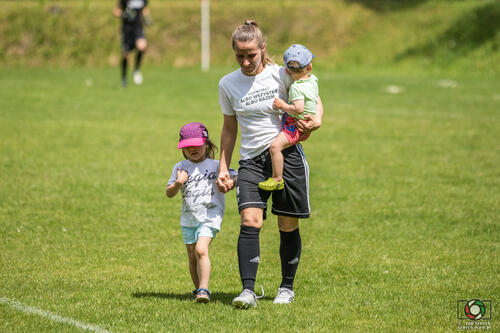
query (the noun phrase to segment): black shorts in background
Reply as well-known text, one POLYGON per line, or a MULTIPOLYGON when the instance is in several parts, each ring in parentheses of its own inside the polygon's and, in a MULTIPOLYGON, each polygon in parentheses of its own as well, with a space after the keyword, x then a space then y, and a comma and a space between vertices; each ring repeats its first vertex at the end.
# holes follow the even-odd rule
POLYGON ((264 219, 266 218, 267 204, 268 199, 272 194, 272 213, 276 215, 300 218, 308 218, 310 214, 309 195, 309 169, 302 145, 298 144, 283 150, 284 160, 284 164, 283 177, 285 181, 285 188, 282 190, 268 191, 264 191, 258 188, 258 183, 267 180, 272 174, 272 165, 269 150, 264 151, 263 153, 253 158, 239 161, 240 167, 238 171, 238 178, 236 191, 239 211, 245 208, 254 207, 264 209, 264 219))
POLYGON ((136 41, 140 38, 145 38, 142 26, 137 26, 139 27, 134 26, 130 27, 124 26, 122 32, 122 51, 124 52, 128 52, 134 50, 136 47, 136 41))

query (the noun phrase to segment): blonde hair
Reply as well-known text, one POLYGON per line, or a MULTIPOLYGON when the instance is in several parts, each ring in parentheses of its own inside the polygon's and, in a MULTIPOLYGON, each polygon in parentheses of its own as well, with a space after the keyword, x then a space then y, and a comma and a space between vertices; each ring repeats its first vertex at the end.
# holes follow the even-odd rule
POLYGON ((287 64, 287 68, 290 72, 298 74, 305 74, 310 72, 310 68, 309 64, 303 67, 298 67, 301 65, 296 61, 291 61, 287 64))
MULTIPOLYGON (((261 50, 265 42, 263 35, 257 24, 254 20, 246 20, 244 24, 237 27, 233 33, 232 38, 232 47, 235 51, 237 41, 238 42, 246 42, 256 40, 259 48, 261 50)), ((262 53, 262 63, 265 65, 270 64, 274 64, 273 59, 268 55, 267 50, 262 53)))

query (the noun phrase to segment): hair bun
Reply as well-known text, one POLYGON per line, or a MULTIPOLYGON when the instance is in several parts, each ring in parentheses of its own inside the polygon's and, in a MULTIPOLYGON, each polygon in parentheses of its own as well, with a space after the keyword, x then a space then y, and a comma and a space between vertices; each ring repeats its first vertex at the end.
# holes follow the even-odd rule
POLYGON ((244 22, 244 25, 252 25, 258 27, 257 23, 253 20, 248 20, 244 22))

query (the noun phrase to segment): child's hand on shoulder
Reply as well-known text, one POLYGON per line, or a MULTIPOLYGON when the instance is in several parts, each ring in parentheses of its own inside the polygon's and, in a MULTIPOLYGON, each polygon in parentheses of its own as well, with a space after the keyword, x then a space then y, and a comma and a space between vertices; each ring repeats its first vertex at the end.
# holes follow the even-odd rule
POLYGON ((181 185, 186 183, 189 177, 187 172, 183 169, 177 169, 177 178, 176 183, 181 184, 181 185))

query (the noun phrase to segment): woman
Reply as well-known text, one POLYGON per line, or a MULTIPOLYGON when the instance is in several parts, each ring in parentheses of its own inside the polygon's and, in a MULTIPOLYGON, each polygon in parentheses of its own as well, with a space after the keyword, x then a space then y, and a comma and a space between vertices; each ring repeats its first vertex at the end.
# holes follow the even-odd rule
MULTIPOLYGON (((278 216, 278 227, 280 231, 280 252, 282 275, 282 281, 274 303, 283 304, 291 303, 294 299, 293 282, 300 258, 301 244, 299 229, 299 218, 308 218, 310 213, 308 190, 308 165, 300 143, 283 150, 285 189, 268 193, 258 189, 258 183, 271 176, 272 170, 269 152, 269 145, 281 130, 280 112, 273 108, 273 101, 277 96, 287 101, 287 91, 292 81, 283 68, 274 64, 266 52, 266 46, 262 33, 254 21, 247 21, 242 25, 237 27, 232 36, 232 43, 239 69, 223 77, 219 83, 219 100, 224 117, 224 121, 221 134, 219 173, 217 183, 220 191, 227 193, 233 186, 228 170, 231 160, 239 126, 241 133, 241 158, 236 191, 241 223, 237 249, 240 275, 244 289, 239 296, 233 299, 233 305, 238 308, 256 307, 257 303, 254 288, 260 254, 259 233, 266 215, 268 197, 272 195, 272 213, 278 216)), ((300 131, 307 133, 320 127, 323 110, 322 101, 318 98, 318 105, 315 117, 308 116, 296 124, 300 131)))

